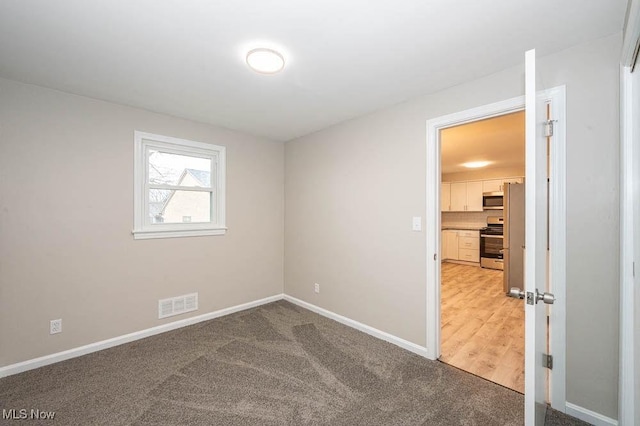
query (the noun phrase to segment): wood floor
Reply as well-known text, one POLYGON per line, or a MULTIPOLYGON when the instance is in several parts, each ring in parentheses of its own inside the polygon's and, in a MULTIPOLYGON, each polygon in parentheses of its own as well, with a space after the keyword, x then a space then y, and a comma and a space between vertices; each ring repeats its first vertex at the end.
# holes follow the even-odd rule
POLYGON ((441 361, 524 394, 524 304, 522 300, 510 298, 504 294, 502 280, 502 271, 492 270, 446 262, 442 263, 441 284, 441 361))

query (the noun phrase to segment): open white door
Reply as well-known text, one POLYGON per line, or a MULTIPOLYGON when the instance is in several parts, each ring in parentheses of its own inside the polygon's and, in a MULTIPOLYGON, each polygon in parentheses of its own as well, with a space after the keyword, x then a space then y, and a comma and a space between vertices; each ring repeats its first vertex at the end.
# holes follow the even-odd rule
POLYGON ((544 133, 546 118, 546 105, 542 99, 537 96, 536 81, 535 49, 525 53, 525 132, 526 136, 525 161, 526 178, 525 205, 525 295, 525 426, 544 425, 547 406, 546 399, 548 386, 546 367, 543 363, 547 346, 547 310, 546 303, 553 303, 553 296, 545 292, 547 285, 547 237, 548 233, 547 212, 547 141, 544 133))

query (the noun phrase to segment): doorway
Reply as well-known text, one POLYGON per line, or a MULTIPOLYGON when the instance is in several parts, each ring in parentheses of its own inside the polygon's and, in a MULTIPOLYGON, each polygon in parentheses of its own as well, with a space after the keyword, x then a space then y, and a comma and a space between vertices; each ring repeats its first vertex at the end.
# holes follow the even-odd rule
POLYGON ((440 361, 524 394, 524 306, 523 301, 506 296, 510 287, 523 289, 524 275, 523 265, 524 215, 525 127, 524 110, 440 129, 441 209, 442 236, 440 285, 441 289, 441 348, 440 361))
MULTIPOLYGON (((549 105, 555 124, 553 142, 550 146, 550 179, 549 225, 552 231, 549 236, 550 257, 549 262, 549 274, 552 279, 552 289, 555 293, 558 302, 549 310, 550 328, 549 350, 553 357, 554 365, 549 377, 549 401, 552 407, 562 412, 566 412, 565 383, 565 299, 566 261, 566 200, 565 95, 565 86, 550 89, 538 93, 539 100, 549 105)), ((427 324, 426 328, 427 356, 431 359, 439 359, 441 355, 441 288, 440 284, 441 270, 441 199, 440 195, 442 174, 440 160, 441 147, 440 134, 443 129, 505 115, 523 110, 525 101, 523 96, 432 119, 427 121, 427 194, 426 231, 430 236, 427 240, 427 252, 430 260, 427 264, 427 324)))

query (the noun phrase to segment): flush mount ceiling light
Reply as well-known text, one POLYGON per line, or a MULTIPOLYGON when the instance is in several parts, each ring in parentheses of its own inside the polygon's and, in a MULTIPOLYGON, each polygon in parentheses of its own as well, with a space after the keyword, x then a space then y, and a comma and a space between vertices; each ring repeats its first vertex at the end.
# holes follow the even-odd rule
POLYGON ((474 161, 476 162, 470 162, 464 163, 461 165, 467 168, 482 168, 492 163, 489 161, 474 161))
POLYGON ((283 55, 273 49, 263 48, 256 48, 249 51, 246 56, 246 63, 251 69, 259 73, 266 74, 274 74, 281 71, 284 68, 285 62, 283 55))

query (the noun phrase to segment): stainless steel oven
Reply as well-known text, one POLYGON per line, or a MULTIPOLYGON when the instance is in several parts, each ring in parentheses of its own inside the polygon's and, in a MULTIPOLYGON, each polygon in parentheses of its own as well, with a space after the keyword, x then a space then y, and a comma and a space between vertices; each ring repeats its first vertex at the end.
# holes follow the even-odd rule
POLYGON ((488 217, 487 220, 488 226, 480 230, 480 247, 481 267, 492 269, 504 270, 504 266, 503 243, 504 239, 503 230, 503 217, 488 217))

